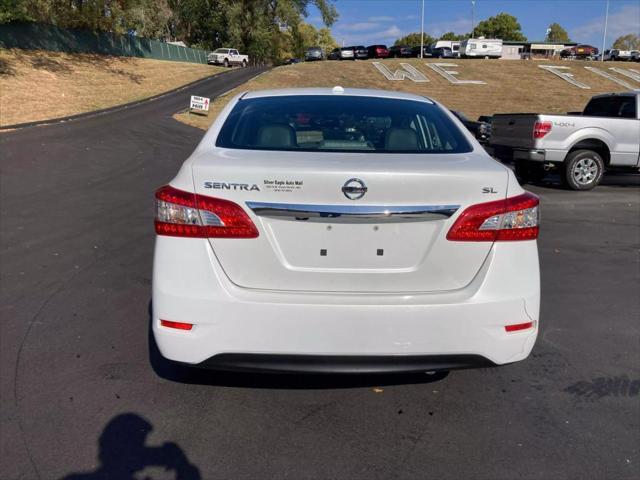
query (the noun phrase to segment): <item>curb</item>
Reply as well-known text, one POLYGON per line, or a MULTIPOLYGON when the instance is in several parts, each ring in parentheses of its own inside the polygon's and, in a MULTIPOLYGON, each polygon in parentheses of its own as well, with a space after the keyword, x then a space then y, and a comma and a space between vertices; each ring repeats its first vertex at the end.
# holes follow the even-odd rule
POLYGON ((232 72, 233 70, 216 74, 206 77, 200 79, 164 92, 143 99, 98 110, 76 114, 68 116, 51 119, 8 125, 4 126, 0 126, 0 131, 7 130, 13 130, 65 122, 86 118, 105 114, 133 107, 180 91, 197 85, 232 72))

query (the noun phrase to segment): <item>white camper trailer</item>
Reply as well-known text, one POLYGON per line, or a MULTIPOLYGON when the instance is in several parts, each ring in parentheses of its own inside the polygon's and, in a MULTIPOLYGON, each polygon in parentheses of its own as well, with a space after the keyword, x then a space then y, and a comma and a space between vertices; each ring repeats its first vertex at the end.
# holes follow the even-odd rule
POLYGON ((451 49, 452 52, 455 57, 459 57, 460 55, 460 47, 461 43, 460 41, 438 40, 434 46, 434 48, 447 48, 451 49))
POLYGON ((472 58, 500 58, 502 55, 502 51, 503 43, 502 39, 487 39, 480 37, 482 38, 472 38, 462 41, 460 47, 460 53, 461 57, 472 58))

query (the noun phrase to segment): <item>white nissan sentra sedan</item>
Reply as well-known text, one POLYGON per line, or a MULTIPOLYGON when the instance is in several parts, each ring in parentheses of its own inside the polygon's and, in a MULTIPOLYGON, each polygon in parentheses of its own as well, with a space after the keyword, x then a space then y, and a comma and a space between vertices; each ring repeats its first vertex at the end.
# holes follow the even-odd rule
POLYGON ((522 189, 509 169, 492 159, 448 109, 430 99, 402 92, 335 88, 289 89, 242 93, 229 102, 172 182, 156 191, 156 238, 153 280, 153 334, 162 355, 172 361, 216 369, 245 371, 339 373, 416 372, 499 365, 524 360, 529 354, 537 337, 540 299, 537 239, 539 226, 538 198, 522 189))

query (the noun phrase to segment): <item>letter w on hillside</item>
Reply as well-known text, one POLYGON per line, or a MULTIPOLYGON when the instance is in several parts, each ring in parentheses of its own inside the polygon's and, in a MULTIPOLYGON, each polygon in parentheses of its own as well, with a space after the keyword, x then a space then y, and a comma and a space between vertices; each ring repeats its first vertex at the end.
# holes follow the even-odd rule
POLYGON ((421 72, 409 64, 405 63, 400 63, 401 69, 391 72, 386 66, 379 62, 373 62, 374 67, 380 71, 389 81, 400 81, 406 78, 418 83, 423 82, 429 82, 429 79, 421 72))

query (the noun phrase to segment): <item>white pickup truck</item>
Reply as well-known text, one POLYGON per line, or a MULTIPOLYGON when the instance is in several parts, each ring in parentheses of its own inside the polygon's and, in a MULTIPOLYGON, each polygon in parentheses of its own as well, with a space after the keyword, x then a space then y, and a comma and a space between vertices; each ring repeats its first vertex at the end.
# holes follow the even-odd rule
POLYGON ((626 168, 637 172, 640 165, 640 92, 625 92, 594 96, 588 103, 582 113, 562 115, 532 114, 497 114, 493 116, 490 144, 495 157, 505 161, 515 161, 516 173, 521 183, 540 180, 549 170, 558 169, 565 186, 575 190, 590 190, 599 184, 606 168, 626 168))
POLYGON ((239 54, 238 50, 230 48, 219 48, 208 54, 208 64, 218 65, 222 65, 225 67, 229 67, 235 65, 246 67, 248 64, 249 59, 248 55, 243 55, 239 54))

